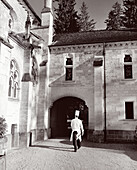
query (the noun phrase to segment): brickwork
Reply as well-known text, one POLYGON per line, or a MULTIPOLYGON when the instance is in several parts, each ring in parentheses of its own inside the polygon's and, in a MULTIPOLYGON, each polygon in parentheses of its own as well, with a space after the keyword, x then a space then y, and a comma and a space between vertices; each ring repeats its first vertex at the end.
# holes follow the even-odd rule
POLYGON ((103 143, 104 141, 104 131, 94 130, 88 130, 87 133, 87 140, 92 142, 99 143, 103 143))
MULTIPOLYGON (((131 131, 119 130, 107 130, 106 133, 106 142, 112 142, 116 143, 119 142, 132 143, 136 143, 135 136, 135 131, 131 131)), ((99 143, 97 142, 102 143, 105 141, 104 136, 104 131, 100 131, 88 130, 87 133, 87 140, 92 142, 99 143)))
POLYGON ((108 130, 107 133, 107 141, 110 142, 135 142, 135 137, 134 139, 135 133, 135 131, 131 131, 119 130, 108 130))

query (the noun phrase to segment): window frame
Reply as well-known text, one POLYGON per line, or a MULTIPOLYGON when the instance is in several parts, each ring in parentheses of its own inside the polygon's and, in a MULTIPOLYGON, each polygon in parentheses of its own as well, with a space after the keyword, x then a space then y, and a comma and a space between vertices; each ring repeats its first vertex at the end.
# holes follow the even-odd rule
POLYGON ((125 54, 124 61, 124 79, 127 80, 132 80, 133 78, 133 67, 132 56, 129 54, 125 54), (130 70, 131 76, 128 76, 126 71, 126 67, 127 69, 129 66, 130 70), (129 56, 130 60, 131 61, 125 61, 127 56, 129 56), (131 68, 130 69, 130 67, 131 67, 131 68))
POLYGON ((8 92, 8 98, 13 99, 19 99, 19 93, 20 87, 19 89, 20 81, 20 73, 19 69, 18 64, 13 58, 10 62, 10 66, 9 77, 8 92), (13 62, 13 66, 11 69, 11 65, 13 62))
POLYGON ((134 112, 134 102, 132 101, 125 101, 125 119, 128 120, 134 120, 134 115, 135 117, 134 112), (132 117, 130 112, 130 115, 126 115, 128 114, 127 111, 127 104, 132 104, 132 117))
POLYGON ((67 54, 65 57, 64 64, 64 66, 65 70, 64 68, 65 76, 65 82, 72 82, 74 79, 74 58, 73 54, 69 54, 71 55, 67 54), (67 69, 73 69, 71 70, 72 78, 71 79, 67 79, 67 69), (68 64, 67 66, 67 59, 70 59, 68 58, 72 59, 72 64, 70 65, 68 64))

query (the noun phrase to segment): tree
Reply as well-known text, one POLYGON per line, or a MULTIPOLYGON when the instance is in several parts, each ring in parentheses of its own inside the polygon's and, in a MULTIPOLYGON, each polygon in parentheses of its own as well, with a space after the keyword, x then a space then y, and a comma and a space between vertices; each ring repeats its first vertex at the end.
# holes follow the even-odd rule
POLYGON ((112 30, 117 30, 123 26, 122 16, 123 12, 122 7, 121 9, 121 4, 117 2, 112 6, 112 10, 111 10, 108 15, 108 19, 105 20, 105 22, 107 26, 107 28, 105 29, 112 30))
POLYGON ((75 4, 75 0, 56 0, 54 1, 58 2, 58 7, 54 9, 55 11, 54 25, 53 25, 55 32, 55 34, 64 33, 77 32, 79 31, 78 18, 77 11, 75 11, 75 7, 74 9, 76 2, 75 4))
POLYGON ((96 22, 94 22, 94 19, 91 19, 90 21, 90 17, 87 11, 88 7, 87 7, 85 2, 83 2, 81 8, 80 7, 79 21, 80 31, 90 31, 94 29, 95 27, 96 22))
POLYGON ((137 28, 137 0, 123 0, 124 11, 123 14, 124 14, 123 17, 123 23, 126 28, 137 28))

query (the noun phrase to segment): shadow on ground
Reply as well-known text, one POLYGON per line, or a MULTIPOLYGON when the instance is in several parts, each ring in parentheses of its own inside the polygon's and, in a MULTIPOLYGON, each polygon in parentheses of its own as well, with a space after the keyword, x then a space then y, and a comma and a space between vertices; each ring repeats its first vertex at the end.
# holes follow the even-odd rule
MULTIPOLYGON (((122 154, 124 154, 131 158, 132 160, 137 161, 137 144, 133 143, 95 143, 84 140, 83 142, 82 140, 82 147, 87 147, 94 148, 102 150, 107 150, 108 152, 112 152, 122 154)), ((68 140, 63 140, 59 142, 69 145, 72 145, 72 143, 68 140)))
MULTIPOLYGON (((132 160, 137 161, 137 144, 131 143, 95 143, 84 140, 82 142, 82 148, 92 148, 103 151, 103 150, 109 152, 121 154, 124 154, 131 158, 132 160)), ((37 144, 32 146, 32 147, 36 147, 49 149, 53 150, 69 152, 74 152, 74 148, 72 144, 73 143, 68 140, 70 139, 48 139, 50 140, 46 141, 42 144, 37 144), (58 145, 57 147, 56 144, 57 143, 65 144, 62 146, 58 145)))
POLYGON ((73 147, 63 147, 51 146, 47 145, 49 146, 43 145, 34 145, 30 147, 35 147, 48 149, 61 151, 70 152, 74 152, 74 151, 73 147))

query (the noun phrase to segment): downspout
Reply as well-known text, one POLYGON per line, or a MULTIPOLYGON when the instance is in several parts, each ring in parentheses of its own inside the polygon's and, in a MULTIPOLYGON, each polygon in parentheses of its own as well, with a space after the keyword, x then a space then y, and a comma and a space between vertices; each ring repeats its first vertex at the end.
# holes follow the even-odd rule
POLYGON ((105 52, 105 45, 107 44, 103 43, 103 50, 104 64, 104 142, 108 141, 107 140, 107 135, 106 122, 106 65, 105 52))

